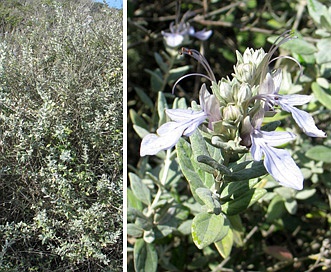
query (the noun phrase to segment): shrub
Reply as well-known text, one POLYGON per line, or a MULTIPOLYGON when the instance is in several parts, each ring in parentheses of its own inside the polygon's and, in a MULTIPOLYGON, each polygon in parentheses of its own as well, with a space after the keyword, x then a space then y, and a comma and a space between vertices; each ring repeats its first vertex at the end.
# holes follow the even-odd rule
POLYGON ((9 16, 25 17, 15 26, 3 21, 0 45, 0 105, 1 109, 0 126, 1 153, 0 158, 0 197, 1 201, 0 218, 0 231, 1 241, 0 268, 14 271, 81 270, 98 271, 104 269, 122 270, 122 151, 122 14, 120 10, 112 9, 102 4, 94 4, 90 1, 63 1, 41 0, 27 1, 24 5, 10 5, 10 1, 3 3, 9 16))

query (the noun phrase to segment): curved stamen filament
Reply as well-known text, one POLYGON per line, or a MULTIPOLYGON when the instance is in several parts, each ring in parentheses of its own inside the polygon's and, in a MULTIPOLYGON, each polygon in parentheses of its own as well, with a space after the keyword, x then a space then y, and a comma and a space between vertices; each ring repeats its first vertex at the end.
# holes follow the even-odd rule
POLYGON ((191 76, 199 76, 204 77, 211 81, 212 81, 212 79, 206 75, 199 73, 190 73, 192 74, 188 74, 181 77, 174 83, 172 90, 172 94, 174 94, 174 92, 175 88, 180 81, 185 78, 191 76))
POLYGON ((283 44, 290 40, 297 38, 291 30, 287 30, 289 31, 286 31, 281 35, 277 38, 271 47, 268 53, 269 60, 270 60, 272 56, 279 47, 283 44))
POLYGON ((282 59, 284 58, 289 59, 293 61, 299 66, 300 72, 300 76, 304 75, 303 74, 303 70, 301 65, 295 58, 288 56, 281 56, 277 57, 273 59, 269 62, 269 65, 274 61, 278 59, 282 59))
POLYGON ((182 54, 186 54, 191 56, 195 59, 200 63, 201 63, 204 68, 206 71, 208 75, 208 76, 211 80, 212 81, 216 82, 216 79, 212 70, 208 62, 204 56, 198 51, 193 49, 183 48, 182 49, 182 54))

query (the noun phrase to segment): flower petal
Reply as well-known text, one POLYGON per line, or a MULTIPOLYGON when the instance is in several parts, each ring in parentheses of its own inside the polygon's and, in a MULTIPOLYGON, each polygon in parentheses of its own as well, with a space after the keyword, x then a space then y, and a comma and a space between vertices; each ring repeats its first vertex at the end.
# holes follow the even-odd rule
POLYGON ((274 81, 270 73, 267 73, 266 77, 261 84, 259 92, 259 94, 274 94, 275 90, 275 86, 274 81))
POLYGON ((288 151, 270 147, 266 145, 263 148, 263 152, 265 155, 264 161, 264 165, 266 169, 274 178, 277 181, 283 186, 290 187, 297 190, 301 190, 303 187, 303 176, 299 168, 295 163, 288 151))
POLYGON ((306 95, 302 95, 294 94, 292 95, 283 95, 279 97, 277 102, 279 102, 279 104, 285 104, 293 106, 296 106, 303 105, 309 102, 312 98, 312 96, 306 95))
POLYGON ((207 115, 202 111, 196 111, 189 109, 166 109, 166 113, 170 119, 176 122, 185 123, 195 119, 206 118, 207 118, 207 115))
POLYGON ((252 143, 250 151, 251 151, 252 156, 255 161, 260 161, 262 157, 263 153, 262 154, 261 144, 257 139, 256 137, 252 136, 251 137, 251 143, 252 143))
POLYGON ((166 44, 171 47, 178 47, 184 40, 184 36, 180 34, 174 33, 161 32, 164 37, 166 44))
POLYGON ((260 137, 262 137, 264 142, 269 145, 272 146, 278 146, 289 142, 290 141, 294 140, 296 137, 296 135, 290 132, 286 132, 270 131, 271 132, 265 131, 259 131, 260 137))
POLYGON ((200 124, 204 122, 207 116, 203 111, 195 111, 187 109, 166 109, 166 112, 169 117, 175 121, 168 122, 159 127, 156 132, 158 134, 149 134, 143 138, 141 143, 140 154, 141 156, 150 155, 154 155, 160 151, 168 149, 174 146, 182 135, 186 136, 190 136, 197 128, 200 124))
POLYGON ((141 143, 140 150, 140 156, 151 155, 156 155, 159 151, 166 150, 173 147, 176 144, 186 128, 185 126, 181 126, 174 122, 168 122, 161 126, 157 131, 162 133, 158 135, 156 134, 149 134, 144 137, 141 143))
POLYGON ((326 137, 326 133, 316 127, 315 123, 311 115, 308 113, 291 106, 292 105, 284 104, 281 100, 279 104, 282 108, 282 109, 286 111, 291 113, 293 118, 301 129, 302 129, 305 134, 311 137, 326 137))
POLYGON ((218 99, 213 95, 209 93, 207 89, 205 84, 203 84, 200 90, 199 97, 201 107, 209 118, 209 127, 211 130, 211 125, 212 123, 220 120, 221 119, 220 108, 219 110, 220 106, 218 99))
POLYGON ((303 178, 302 174, 300 170, 293 160, 288 152, 284 150, 279 149, 272 147, 278 145, 282 144, 294 139, 295 135, 289 132, 269 132, 254 130, 251 136, 252 145, 251 148, 251 153, 254 160, 259 161, 261 160, 263 153, 264 155, 264 165, 267 170, 281 185, 293 188, 299 190, 301 190, 303 186, 303 178))
POLYGON ((195 31, 193 32, 190 28, 190 35, 194 36, 195 37, 200 40, 204 41, 208 39, 212 34, 212 30, 209 30, 207 31, 204 29, 200 31, 195 32, 195 31))
POLYGON ((278 94, 279 91, 281 86, 282 78, 282 70, 280 69, 278 69, 273 76, 274 86, 275 88, 274 93, 277 94, 278 94))

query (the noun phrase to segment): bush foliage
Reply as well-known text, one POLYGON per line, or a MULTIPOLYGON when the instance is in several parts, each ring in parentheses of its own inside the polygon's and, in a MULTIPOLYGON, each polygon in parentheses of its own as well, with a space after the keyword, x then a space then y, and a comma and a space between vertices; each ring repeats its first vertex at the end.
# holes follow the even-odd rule
POLYGON ((0 271, 121 271, 122 263, 122 88, 122 12, 102 4, 84 0, 78 1, 44 0, 28 1, 1 1, 0 6, 1 13, 0 60, 0 244, 0 271))
MULTIPOLYGON (((216 1, 158 1, 152 4, 141 1, 128 1, 128 65, 129 149, 128 228, 128 271, 314 271, 329 270, 331 266, 330 214, 331 200, 330 168, 331 132, 329 124, 331 104, 331 59, 329 53, 331 26, 329 1, 315 0, 297 1, 216 1), (180 56, 178 47, 172 50, 164 44, 162 31, 169 31, 170 22, 181 22, 178 16, 179 6, 181 17, 188 9, 195 12, 187 21, 197 30, 210 29, 214 32, 211 38, 202 42, 193 38, 182 45, 203 52, 218 80, 231 74, 236 63, 236 49, 242 54, 247 47, 257 49, 262 47, 267 52, 276 38, 287 30, 292 30, 298 38, 281 46, 274 56, 287 55, 296 59, 302 67, 302 75, 297 64, 289 59, 282 59, 271 64, 281 66, 284 73, 281 93, 314 95, 310 103, 300 108, 310 113, 319 128, 326 132, 328 138, 310 138, 303 134, 288 114, 281 114, 277 109, 275 117, 263 120, 267 123, 281 124, 279 130, 293 131, 297 136, 296 141, 283 147, 289 151, 304 175, 304 189, 300 191, 279 186, 270 175, 261 175, 250 171, 252 166, 246 164, 241 170, 247 174, 247 180, 222 184, 223 191, 215 189, 212 173, 196 156, 207 149, 202 143, 208 142, 198 133, 180 139, 175 149, 160 152, 153 156, 139 157, 140 139, 149 133, 153 133, 168 120, 163 110, 174 108, 183 108, 198 100, 198 93, 204 80, 199 77, 188 77, 181 80, 172 95, 172 88, 177 79, 188 73, 205 73, 203 67, 187 56, 180 56), (224 215, 226 222, 220 220, 219 214, 224 215), (213 239, 219 234, 220 240, 213 239), (257 196, 254 192, 264 192, 257 196)), ((208 166, 216 165, 222 170, 220 151, 214 154, 214 160, 208 166)))

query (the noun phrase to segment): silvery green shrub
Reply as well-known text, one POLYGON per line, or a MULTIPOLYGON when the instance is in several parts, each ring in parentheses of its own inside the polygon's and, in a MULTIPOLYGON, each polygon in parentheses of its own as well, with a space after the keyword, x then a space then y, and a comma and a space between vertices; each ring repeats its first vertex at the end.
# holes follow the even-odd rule
POLYGON ((133 130, 139 137, 140 148, 131 147, 131 155, 141 154, 130 167, 128 197, 128 252, 130 270, 141 271, 316 271, 330 268, 330 223, 328 219, 330 182, 330 130, 327 124, 330 119, 330 61, 326 45, 330 38, 329 8, 318 1, 311 0, 306 3, 273 2, 272 7, 257 1, 216 1, 204 6, 183 1, 180 7, 194 10, 195 16, 186 23, 195 28, 213 30, 213 35, 203 43, 189 38, 177 13, 178 5, 174 2, 167 7, 136 2, 129 33, 130 49, 128 54, 135 66, 130 67, 129 77, 131 85, 130 116, 133 130), (277 39, 285 29, 293 29, 298 39, 277 39), (144 39, 143 31, 138 26, 151 30, 149 39, 144 39), (199 65, 183 58, 192 55, 199 65), (174 42, 181 42, 184 49, 174 47, 174 42), (136 69, 145 66, 145 73, 136 69), (186 75, 194 66, 193 75, 186 75), (149 75, 150 80, 141 80, 149 75), (177 24, 182 28, 172 27, 177 24))
POLYGON ((1 190, 0 229, 1 243, 0 266, 15 271, 31 270, 46 271, 55 269, 88 270, 98 271, 103 269, 122 270, 122 85, 123 68, 122 63, 122 11, 89 1, 27 1, 25 6, 8 1, 1 4, 11 16, 17 16, 19 23, 15 25, 5 25, 0 37, 0 136, 1 150, 0 160, 1 190))

